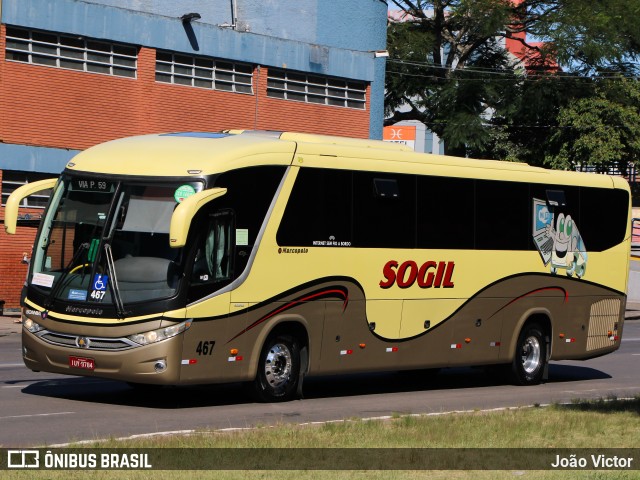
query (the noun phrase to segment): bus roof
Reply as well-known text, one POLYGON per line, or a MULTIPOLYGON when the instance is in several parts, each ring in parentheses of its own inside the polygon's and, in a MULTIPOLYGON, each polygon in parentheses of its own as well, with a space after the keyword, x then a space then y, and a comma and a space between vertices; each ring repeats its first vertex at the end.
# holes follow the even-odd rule
POLYGON ((181 132, 136 136, 111 141, 91 147, 74 157, 67 165, 67 170, 118 175, 173 177, 200 176, 251 166, 266 165, 295 165, 303 167, 316 167, 481 178, 611 187, 615 184, 619 188, 624 187, 607 175, 582 174, 575 172, 555 171, 531 166, 525 163, 473 159, 417 153, 405 145, 372 140, 289 132, 229 130, 222 132, 181 132))
POLYGON ((243 136, 226 133, 181 132, 128 137, 99 144, 76 155, 67 166, 68 170, 110 174, 123 174, 141 176, 147 175, 173 177, 197 176, 255 165, 290 165, 296 146, 295 143, 284 141, 264 135, 243 136))

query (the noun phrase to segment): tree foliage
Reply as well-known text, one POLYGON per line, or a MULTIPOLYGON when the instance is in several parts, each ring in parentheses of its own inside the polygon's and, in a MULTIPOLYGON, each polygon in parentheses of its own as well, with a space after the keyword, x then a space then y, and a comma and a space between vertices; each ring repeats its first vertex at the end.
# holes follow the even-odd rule
POLYGON ((499 83, 486 81, 494 71, 511 72, 508 58, 495 35, 496 31, 503 29, 511 7, 509 0, 443 1, 426 2, 420 1, 395 2, 407 15, 403 21, 391 23, 388 30, 388 47, 391 57, 388 65, 385 103, 388 116, 387 125, 406 119, 420 120, 444 139, 449 152, 459 153, 468 146, 482 148, 488 139, 482 116, 499 97, 501 87, 499 83))
POLYGON ((602 172, 613 166, 626 173, 628 162, 638 163, 640 159, 640 86, 636 80, 610 78, 596 82, 592 95, 573 99, 560 109, 558 116, 558 127, 550 136, 551 151, 547 155, 547 163, 555 168, 572 169, 583 167, 587 164, 602 172))
POLYGON ((390 4, 401 10, 404 16, 401 21, 391 21, 388 30, 389 57, 386 84, 386 125, 412 119, 421 121, 444 140, 447 153, 518 160, 564 168, 586 163, 580 156, 595 155, 604 162, 624 163, 625 159, 638 159, 632 142, 634 129, 624 123, 633 121, 632 111, 640 109, 640 99, 629 92, 635 88, 636 82, 621 83, 624 76, 635 76, 640 43, 640 0, 390 0, 390 4), (595 148, 596 134, 580 124, 587 111, 591 111, 600 122, 626 126, 615 135, 600 134, 599 142, 619 140, 621 147, 611 145, 604 150, 595 148), (504 42, 508 36, 530 56, 527 70, 505 51, 504 42), (608 117, 600 110, 606 106, 613 110, 608 117), (589 131, 591 139, 575 143, 589 131), (610 78, 605 82, 594 82, 594 78, 610 78), (561 65, 561 71, 551 67, 557 63, 561 65), (533 37, 545 42, 531 43, 533 37))

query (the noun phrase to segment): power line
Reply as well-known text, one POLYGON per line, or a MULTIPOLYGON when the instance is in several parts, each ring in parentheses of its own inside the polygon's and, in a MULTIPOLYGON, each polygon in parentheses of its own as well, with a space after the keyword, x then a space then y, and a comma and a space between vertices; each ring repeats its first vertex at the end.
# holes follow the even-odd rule
MULTIPOLYGON (((500 129, 523 128, 531 129, 535 128, 540 129, 570 130, 574 130, 578 129, 583 130, 589 130, 596 127, 588 127, 588 128, 572 125, 537 125, 515 124, 510 124, 506 125, 502 124, 494 124, 482 123, 482 126, 489 129, 500 129)), ((479 125, 477 123, 461 122, 454 122, 440 121, 425 123, 426 127, 433 126, 445 126, 449 125, 466 127, 477 126, 479 125)), ((625 128, 628 126, 620 125, 607 124, 606 127, 619 128, 625 128)))
MULTIPOLYGON (((509 78, 465 77, 443 77, 435 75, 411 73, 391 70, 387 70, 386 74, 418 78, 426 78, 443 81, 473 81, 477 82, 486 81, 531 82, 542 80, 590 82, 595 81, 611 81, 634 80, 638 80, 640 76, 624 76, 624 75, 605 77, 564 76, 552 74, 524 74, 520 75, 512 73, 506 72, 503 75, 509 78)), ((471 73, 482 73, 480 72, 468 72, 471 73)), ((462 69, 455 71, 462 72, 462 69)))
POLYGON ((426 61, 424 62, 412 61, 394 58, 390 58, 386 60, 389 63, 395 63, 412 66, 425 67, 450 71, 458 71, 463 70, 483 72, 490 73, 503 73, 501 69, 490 67, 465 67, 458 69, 441 65, 431 62, 426 61))
MULTIPOLYGON (((439 65, 432 62, 425 61, 425 62, 412 61, 394 58, 388 58, 387 63, 397 64, 414 67, 421 67, 452 72, 477 73, 495 75, 512 76, 519 79, 527 79, 528 77, 539 78, 547 78, 563 80, 571 80, 575 79, 586 80, 613 79, 616 80, 623 79, 638 79, 640 77, 636 75, 624 75, 618 72, 603 72, 596 76, 584 76, 559 72, 547 73, 533 73, 522 67, 513 66, 510 71, 503 69, 488 67, 480 67, 474 66, 457 68, 439 65), (527 73, 518 73, 517 70, 520 70, 527 73)), ((420 76, 417 74, 409 74, 405 72, 397 72, 409 75, 420 76)), ((541 67, 546 68, 543 64, 541 67)))

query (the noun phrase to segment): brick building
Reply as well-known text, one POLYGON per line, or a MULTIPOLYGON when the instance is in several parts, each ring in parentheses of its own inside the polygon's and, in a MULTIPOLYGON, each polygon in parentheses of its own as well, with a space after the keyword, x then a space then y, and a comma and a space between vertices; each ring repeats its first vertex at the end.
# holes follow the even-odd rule
MULTIPOLYGON (((180 0, 0 0, 0 173, 2 206, 14 188, 28 182, 57 175, 73 155, 92 145, 122 136, 169 131, 214 131, 227 128, 287 130, 380 139, 382 132, 385 59, 374 52, 385 49, 387 5, 385 0, 296 0, 180 0)), ((20 212, 18 234, 9 238, 0 227, 0 300, 9 311, 18 307, 21 286, 26 274, 25 254, 29 257, 38 219, 47 200, 46 196, 29 196, 20 212)), ((5 216, 0 206, 0 222, 5 216)))

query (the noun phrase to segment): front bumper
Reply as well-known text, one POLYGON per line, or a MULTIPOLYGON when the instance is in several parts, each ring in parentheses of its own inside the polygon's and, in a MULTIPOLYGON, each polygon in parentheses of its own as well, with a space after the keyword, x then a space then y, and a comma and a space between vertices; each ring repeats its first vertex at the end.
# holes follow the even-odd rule
POLYGON ((22 334, 23 358, 25 364, 30 370, 80 376, 107 378, 136 383, 167 385, 180 384, 180 375, 183 334, 153 344, 110 351, 92 348, 90 344, 101 345, 100 343, 90 341, 88 348, 79 347, 74 344, 66 345, 52 344, 23 328, 22 334), (94 369, 82 368, 71 366, 70 357, 87 358, 93 360, 94 369), (166 366, 163 370, 158 369, 159 361, 166 366))

